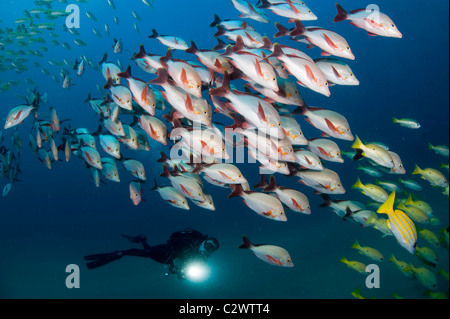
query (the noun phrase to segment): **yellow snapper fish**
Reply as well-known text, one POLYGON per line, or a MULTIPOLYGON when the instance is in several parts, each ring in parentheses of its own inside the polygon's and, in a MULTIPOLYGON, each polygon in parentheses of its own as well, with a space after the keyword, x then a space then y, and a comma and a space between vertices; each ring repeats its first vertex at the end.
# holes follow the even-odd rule
POLYGON ((437 154, 445 157, 449 157, 449 150, 448 146, 442 145, 432 145, 430 142, 429 147, 429 149, 434 151, 437 154))
POLYGON ((422 179, 426 180, 433 186, 435 186, 445 188, 449 186, 447 179, 445 177, 440 171, 430 168, 423 170, 417 165, 416 166, 416 167, 412 174, 415 175, 421 175, 422 179))
POLYGON ((415 207, 422 210, 423 211, 430 217, 434 216, 433 215, 433 209, 427 202, 420 200, 414 201, 411 193, 408 197, 406 200, 403 200, 404 205, 409 206, 415 207))
POLYGON ((395 190, 389 197, 383 205, 382 204, 376 213, 383 214, 387 214, 389 218, 388 222, 388 226, 391 230, 400 245, 413 255, 416 251, 417 241, 417 233, 416 228, 413 222, 405 213, 400 210, 394 210, 394 205, 396 193, 395 190))
POLYGON ((180 50, 184 51, 188 49, 189 47, 187 43, 184 39, 175 36, 161 35, 154 29, 153 29, 151 34, 148 38, 152 39, 156 39, 162 44, 172 49, 176 50, 180 50))
POLYGON ((358 152, 354 159, 354 160, 358 160, 365 157, 373 161, 379 165, 387 168, 391 169, 395 167, 394 161, 390 153, 384 148, 378 145, 374 144, 370 144, 364 145, 360 139, 356 136, 356 140, 352 147, 358 152))
POLYGON ((400 203, 397 207, 399 209, 405 212, 414 222, 422 224, 428 224, 430 223, 430 219, 428 215, 421 209, 413 206, 405 206, 405 204, 404 203, 400 203))
POLYGON ((254 253, 256 257, 269 264, 274 266, 285 267, 294 267, 290 254, 283 248, 277 246, 269 245, 256 245, 252 244, 250 240, 245 236, 243 236, 243 244, 238 248, 243 249, 249 249, 254 253))
POLYGON ((172 51, 169 47, 166 56, 161 58, 160 61, 163 67, 165 68, 176 84, 180 88, 196 97, 201 98, 203 93, 201 91, 202 87, 202 83, 200 75, 195 68, 185 61, 172 58, 172 51))
POLYGON ((319 47, 322 51, 322 56, 329 56, 331 55, 352 60, 355 60, 355 57, 347 41, 341 36, 335 32, 318 27, 304 27, 302 23, 298 20, 296 20, 294 30, 290 34, 291 37, 304 37, 304 40, 309 43, 310 48, 315 46, 319 47))
POLYGON ((309 142, 308 148, 321 159, 331 162, 344 163, 344 159, 342 158, 342 154, 340 149, 337 143, 328 139, 310 139, 309 142))
POLYGON ((427 247, 420 247, 418 246, 416 250, 416 255, 427 265, 429 265, 433 267, 436 267, 439 262, 439 259, 436 253, 431 249, 427 247))
POLYGON ((412 119, 403 118, 401 119, 393 118, 393 123, 395 124, 399 124, 400 126, 412 129, 420 129, 421 127, 421 126, 416 120, 412 119))
POLYGON ((433 291, 437 290, 437 279, 435 274, 427 268, 426 267, 422 267, 416 268, 411 264, 403 271, 411 271, 413 274, 415 279, 421 284, 425 287, 433 291))
POLYGON ((331 58, 323 58, 319 59, 315 59, 314 61, 318 67, 322 70, 326 77, 330 85, 356 86, 358 86, 360 83, 351 68, 345 63, 337 59, 331 58))
POLYGON ((241 197, 245 205, 259 215, 266 218, 282 222, 286 222, 287 218, 282 204, 278 199, 270 195, 262 193, 256 192, 245 192, 240 184, 232 184, 231 187, 233 191, 227 198, 241 197))
POLYGON ((384 261, 384 258, 382 254, 377 250, 373 248, 369 247, 361 247, 358 241, 354 241, 356 242, 352 245, 352 248, 356 249, 362 254, 375 261, 380 262, 384 261))
POLYGON ((158 186, 158 185, 155 178, 155 185, 152 190, 156 191, 160 194, 161 198, 172 206, 183 210, 190 210, 189 204, 185 196, 184 196, 180 193, 173 187, 169 186, 158 186))
POLYGON ((407 263, 403 261, 397 260, 395 256, 393 255, 392 254, 388 260, 392 262, 397 269, 404 275, 409 278, 413 278, 414 276, 412 269, 407 268, 409 267, 408 263, 407 263))
POLYGON ((133 96, 133 98, 147 113, 151 115, 155 115, 156 103, 156 97, 154 91, 143 81, 132 77, 131 72, 131 68, 129 65, 127 69, 124 73, 119 73, 118 76, 127 80, 128 82, 128 86, 133 96))
POLYGON ((367 275, 366 270, 367 266, 363 263, 356 261, 349 261, 344 257, 339 260, 339 261, 347 265, 348 268, 352 269, 361 274, 367 275))
POLYGON ((351 132, 349 124, 346 118, 340 114, 333 111, 328 110, 321 108, 316 108, 303 106, 298 108, 299 113, 307 117, 306 121, 315 127, 323 132, 326 136, 349 141, 353 141, 354 138, 351 132))
POLYGON ((418 231, 418 235, 428 242, 431 245, 436 248, 442 247, 439 239, 436 234, 432 231, 427 229, 422 229, 418 231))
POLYGON ((338 13, 332 22, 338 22, 342 21, 349 20, 351 24, 359 28, 366 30, 370 36, 380 36, 398 38, 402 38, 403 36, 391 19, 387 15, 383 13, 369 8, 365 9, 359 9, 353 10, 349 13, 344 10, 337 2, 336 5, 338 13))
POLYGON ((277 184, 275 176, 272 175, 270 179, 270 184, 262 190, 265 192, 273 192, 281 202, 294 212, 310 215, 311 211, 309 201, 307 197, 302 193, 296 190, 280 186, 277 184))

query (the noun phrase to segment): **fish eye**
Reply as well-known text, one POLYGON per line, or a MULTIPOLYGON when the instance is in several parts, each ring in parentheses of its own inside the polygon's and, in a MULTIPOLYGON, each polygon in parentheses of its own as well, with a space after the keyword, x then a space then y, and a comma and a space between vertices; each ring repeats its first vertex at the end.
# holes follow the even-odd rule
POLYGON ((337 186, 340 187, 343 185, 340 183, 338 183, 337 186))
POLYGON ((393 27, 391 28, 395 28, 395 24, 390 25, 393 27))
POLYGON ((325 86, 328 86, 329 85, 327 81, 325 84, 325 86))
POLYGON ((276 77, 273 77, 272 80, 275 81, 276 81, 276 77))
POLYGON ((348 46, 345 48, 348 50, 350 50, 350 47, 348 46))
POLYGON ((278 126, 281 126, 281 122, 278 122, 278 126))

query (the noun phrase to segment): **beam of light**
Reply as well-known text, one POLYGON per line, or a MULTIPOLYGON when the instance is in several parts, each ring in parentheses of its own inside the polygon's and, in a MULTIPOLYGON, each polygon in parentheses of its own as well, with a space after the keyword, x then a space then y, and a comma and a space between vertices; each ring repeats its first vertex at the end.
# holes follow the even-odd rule
POLYGON ((202 282, 208 279, 210 275, 210 270, 208 266, 204 263, 195 262, 188 264, 185 269, 185 272, 187 279, 193 282, 202 282))

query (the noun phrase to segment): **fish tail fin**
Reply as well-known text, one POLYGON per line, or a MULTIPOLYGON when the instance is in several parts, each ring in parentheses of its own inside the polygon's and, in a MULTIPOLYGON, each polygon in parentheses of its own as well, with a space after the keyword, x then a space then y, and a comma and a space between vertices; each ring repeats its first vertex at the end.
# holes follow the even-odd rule
POLYGON ((353 243, 352 248, 359 249, 357 248, 361 247, 358 242, 357 239, 354 244, 353 243))
POLYGON ((281 24, 277 22, 276 21, 275 25, 278 30, 278 31, 274 36, 274 38, 278 38, 280 37, 287 36, 289 34, 289 30, 281 24))
POLYGON ((217 27, 218 31, 217 31, 215 35, 214 33, 214 37, 217 37, 215 38, 222 36, 226 34, 226 29, 219 25, 217 27))
POLYGON ((218 25, 222 22, 222 20, 216 13, 214 16, 214 20, 210 25, 211 28, 216 27, 218 25))
POLYGON ((416 165, 415 169, 412 173, 412 175, 417 175, 421 174, 422 170, 416 163, 416 165))
POLYGON ((434 146, 430 143, 429 142, 428 148, 429 150, 433 150, 434 148, 434 146))
POLYGON ((217 51, 225 49, 227 45, 222 39, 218 38, 216 38, 216 39, 218 43, 212 50, 215 51, 217 51))
POLYGON ((150 190, 155 191, 159 188, 159 185, 157 184, 157 180, 155 177, 154 181, 154 185, 152 189, 150 190))
POLYGON ((332 205, 332 201, 330 197, 328 196, 330 195, 325 194, 321 194, 322 200, 323 198, 323 203, 319 206, 322 207, 330 207, 332 205))
POLYGON ((264 188, 263 192, 274 192, 278 187, 278 183, 277 185, 276 179, 274 175, 273 174, 270 178, 270 182, 268 186, 265 188, 264 188))
POLYGON ((237 197, 241 197, 244 193, 244 191, 242 185, 238 184, 234 184, 230 186, 232 190, 232 193, 227 197, 230 198, 237 197))
POLYGON ((164 164, 163 167, 163 171, 160 175, 160 177, 164 177, 169 178, 171 175, 171 173, 169 169, 168 165, 164 164))
POLYGON ((357 188, 359 189, 363 187, 364 186, 359 177, 357 181, 352 187, 353 188, 357 188))
POLYGON ((258 7, 258 8, 265 9, 266 9, 272 6, 270 2, 267 0, 259 0, 260 4, 261 3, 258 7))
POLYGON ((342 257, 339 261, 346 264, 347 262, 348 264, 348 260, 344 257, 342 257))
POLYGON ((303 106, 299 106, 293 111, 292 111, 291 115, 305 115, 308 111, 308 109, 306 105, 301 105, 303 106))
POLYGON ((247 236, 243 235, 242 237, 243 241, 243 243, 240 247, 239 245, 239 249, 249 249, 254 246, 253 245, 247 236))
POLYGON ((388 259, 388 261, 394 262, 397 261, 394 255, 391 255, 388 259))
POLYGON ((168 82, 169 78, 169 75, 166 69, 162 68, 161 68, 157 70, 156 75, 159 76, 155 79, 154 79, 147 83, 149 84, 160 85, 162 85, 168 82))
POLYGON ((104 54, 102 59, 99 63, 100 67, 103 63, 105 63, 108 57, 108 54, 106 53, 104 54))
POLYGON ((377 211, 378 214, 388 214, 394 212, 394 208, 396 193, 397 192, 393 191, 384 204, 381 205, 377 211))
POLYGON ((271 40, 268 36, 264 36, 263 38, 263 42, 264 44, 262 48, 260 49, 272 50, 273 48, 273 44, 271 40))
POLYGON ((118 74, 119 77, 126 79, 130 79, 132 77, 131 74, 131 67, 129 64, 125 72, 119 73, 118 74))
POLYGON ((152 38, 151 39, 159 37, 159 35, 157 31, 155 30, 157 29, 152 29, 152 33, 149 37, 148 35, 148 38, 152 38))
POLYGON ((140 59, 144 58, 147 54, 145 48, 143 44, 140 44, 140 51, 133 56, 133 59, 140 59))
POLYGON ((373 216, 371 216, 367 219, 366 224, 366 225, 370 226, 374 223, 375 219, 375 217, 373 216))
POLYGON ((411 206, 409 205, 413 204, 413 201, 411 193, 408 198, 405 202, 405 205, 411 206))
POLYGON ((111 77, 109 77, 107 82, 103 87, 103 89, 110 89, 113 85, 113 81, 111 77))
POLYGON ((236 43, 232 48, 232 51, 237 52, 242 50, 245 49, 244 41, 243 40, 241 36, 239 36, 241 35, 237 36, 236 43))
POLYGON ((226 71, 223 78, 223 82, 222 87, 210 90, 209 93, 211 95, 215 96, 224 97, 228 95, 231 91, 229 75, 226 71))
POLYGON ((405 203, 402 202, 398 204, 400 205, 397 206, 398 209, 402 210, 406 208, 405 203))
POLYGON ((259 183, 254 186, 254 188, 260 189, 262 188, 266 188, 268 186, 266 176, 265 174, 261 174, 260 181, 259 183))
POLYGON ((356 136, 354 144, 352 146, 353 149, 361 149, 364 145, 361 140, 358 136, 356 136))
POLYGON ((347 20, 348 16, 348 13, 344 10, 340 4, 336 2, 335 4, 338 12, 333 21, 334 23, 342 21, 347 20))
POLYGON ((156 161, 159 163, 163 163, 167 162, 168 158, 166 154, 162 151, 161 152, 161 158, 156 161))
POLYGON ((276 58, 280 57, 284 55, 284 53, 280 44, 276 43, 273 46, 273 52, 270 56, 269 54, 269 58, 272 57, 276 58))
POLYGON ((199 52, 199 51, 194 41, 192 39, 191 42, 191 47, 184 51, 187 53, 190 53, 195 54, 199 52))
POLYGON ((399 120, 397 118, 393 118, 393 122, 394 124, 399 123, 399 120))
POLYGON ((305 34, 306 30, 304 26, 301 22, 300 20, 295 20, 295 26, 294 30, 290 33, 290 36, 301 36, 305 34))
POLYGON ((91 99, 91 95, 89 92, 87 99, 83 102, 87 103, 87 102, 91 101, 92 97, 91 99))

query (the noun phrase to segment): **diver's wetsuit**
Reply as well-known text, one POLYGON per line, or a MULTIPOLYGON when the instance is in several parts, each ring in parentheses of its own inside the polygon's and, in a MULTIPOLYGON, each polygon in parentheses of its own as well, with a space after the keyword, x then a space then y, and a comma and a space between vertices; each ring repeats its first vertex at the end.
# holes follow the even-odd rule
POLYGON ((141 243, 144 249, 133 249, 116 251, 111 253, 90 255, 84 257, 87 262, 86 265, 88 269, 95 269, 126 256, 133 256, 150 258, 158 262, 169 266, 169 273, 180 275, 180 269, 174 263, 175 258, 182 263, 190 259, 206 261, 210 254, 219 248, 218 240, 204 235, 197 231, 190 229, 173 233, 167 243, 155 246, 151 246, 147 243, 145 235, 136 237, 121 235, 134 243, 141 243))

